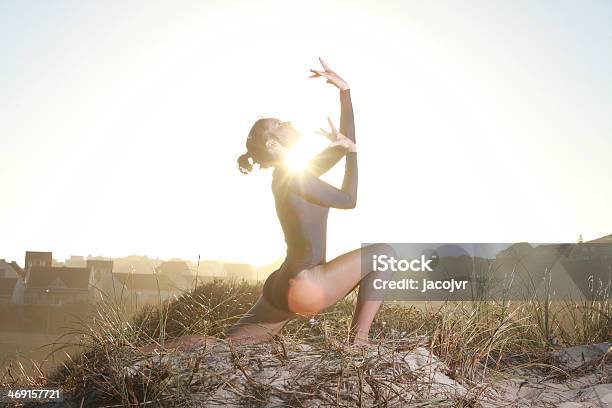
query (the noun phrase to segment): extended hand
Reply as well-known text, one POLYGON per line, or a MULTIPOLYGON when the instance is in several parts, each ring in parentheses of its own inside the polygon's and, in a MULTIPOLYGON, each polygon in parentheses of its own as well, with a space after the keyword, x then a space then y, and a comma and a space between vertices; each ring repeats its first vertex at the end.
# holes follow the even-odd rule
POLYGON ((328 121, 331 128, 331 132, 327 132, 327 131, 321 128, 317 133, 321 134, 327 137, 331 142, 330 147, 336 146, 340 146, 344 148, 348 152, 357 152, 356 144, 350 139, 338 131, 331 120, 328 116, 328 121))
POLYGON ((347 82, 343 80, 340 76, 330 69, 328 65, 325 63, 321 57, 319 57, 319 60, 324 69, 323 71, 311 69, 309 70, 314 74, 308 77, 310 78, 323 77, 327 78, 326 82, 331 84, 335 86, 342 91, 350 88, 347 82))

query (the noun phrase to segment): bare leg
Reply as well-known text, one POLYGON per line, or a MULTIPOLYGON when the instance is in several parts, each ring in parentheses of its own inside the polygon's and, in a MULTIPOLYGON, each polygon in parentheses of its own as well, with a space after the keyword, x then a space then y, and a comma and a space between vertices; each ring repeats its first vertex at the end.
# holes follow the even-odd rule
POLYGON ((300 272, 291 282, 289 292, 289 309, 300 315, 309 315, 318 313, 343 298, 360 283, 360 287, 357 302, 351 325, 350 343, 367 343, 368 335, 371 324, 383 300, 373 300, 371 295, 375 291, 371 283, 377 278, 388 278, 393 273, 387 272, 369 271, 364 278, 362 273, 361 258, 370 260, 373 254, 395 256, 395 252, 392 247, 386 244, 375 244, 343 254, 325 264, 300 272))
MULTIPOLYGON (((366 343, 371 324, 383 300, 368 300, 373 290, 372 283, 377 277, 386 278, 391 272, 370 272, 363 278, 361 267, 361 258, 370 259, 373 254, 395 256, 395 252, 392 247, 386 244, 375 244, 363 248, 357 249, 342 255, 324 264, 302 271, 291 281, 288 296, 289 312, 275 308, 261 296, 253 307, 233 326, 226 333, 226 338, 235 344, 252 344, 269 340, 283 328, 287 322, 296 317, 313 315, 333 305, 343 298, 361 282, 356 306, 351 325, 350 343, 366 343)), ((206 336, 191 335, 176 339, 169 343, 189 347, 213 344, 216 339, 206 336)))
MULTIPOLYGON (((275 335, 281 331, 285 324, 297 316, 296 314, 277 309, 260 296, 258 300, 245 315, 226 332, 226 339, 234 344, 254 344, 270 340, 275 335)), ((218 342, 217 338, 209 336, 195 335, 186 335, 164 343, 164 348, 173 348, 177 347, 182 350, 188 350, 199 347, 211 346, 218 342)), ((158 345, 152 344, 138 349, 142 352, 150 352, 158 349, 158 345)))
MULTIPOLYGON (((383 301, 382 299, 375 299, 371 294, 374 290, 373 283, 376 278, 388 279, 392 276, 393 272, 371 272, 363 278, 359 285, 359 289, 353 318, 351 323, 350 336, 351 343, 362 344, 369 344, 368 336, 372 322, 383 301)), ((384 252, 390 256, 389 252, 384 252)))
POLYGON ((262 297, 261 295, 253 307, 236 323, 226 332, 226 339, 235 344, 252 344, 270 340, 281 331, 285 324, 297 316, 297 314, 278 309, 272 305, 262 297))

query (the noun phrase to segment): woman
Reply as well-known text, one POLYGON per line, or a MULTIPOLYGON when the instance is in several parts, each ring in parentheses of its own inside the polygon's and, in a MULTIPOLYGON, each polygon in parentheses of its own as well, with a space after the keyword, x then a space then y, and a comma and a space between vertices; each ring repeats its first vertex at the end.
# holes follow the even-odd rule
MULTIPOLYGON (((327 262, 326 257, 326 235, 327 219, 330 208, 352 209, 356 206, 358 171, 354 121, 349 85, 320 59, 324 70, 311 70, 311 78, 323 77, 340 91, 341 112, 340 131, 336 130, 330 119, 331 132, 320 131, 331 140, 330 146, 313 158, 303 171, 292 171, 284 164, 289 149, 302 137, 289 123, 272 118, 259 119, 252 127, 246 142, 247 152, 238 158, 239 170, 245 174, 252 170, 253 164, 258 163, 261 168, 274 167, 272 187, 277 214, 282 227, 287 245, 287 255, 281 267, 270 275, 264 284, 263 293, 253 307, 234 325, 225 333, 226 339, 236 343, 255 343, 269 340, 282 329, 287 322, 298 316, 310 316, 318 313, 342 299, 361 283, 349 337, 349 343, 359 345, 368 344, 369 329, 382 301, 371 299, 372 281, 383 274, 377 272, 361 271, 361 258, 370 259, 375 254, 395 255, 393 249, 387 244, 377 244, 351 251, 327 262), (340 160, 346 155, 345 172, 342 187, 338 189, 318 178, 340 160)), ((213 338, 194 335, 170 342, 185 347, 191 347, 209 344, 213 338)))

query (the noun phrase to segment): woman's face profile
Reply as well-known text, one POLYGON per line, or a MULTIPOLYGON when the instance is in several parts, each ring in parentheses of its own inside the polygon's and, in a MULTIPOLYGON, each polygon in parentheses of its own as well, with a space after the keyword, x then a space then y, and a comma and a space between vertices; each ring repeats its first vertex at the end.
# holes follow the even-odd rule
POLYGON ((301 134, 292 126, 291 122, 287 121, 282 121, 278 119, 270 119, 268 126, 268 131, 270 135, 275 139, 284 147, 288 149, 294 146, 297 141, 301 139, 301 134))

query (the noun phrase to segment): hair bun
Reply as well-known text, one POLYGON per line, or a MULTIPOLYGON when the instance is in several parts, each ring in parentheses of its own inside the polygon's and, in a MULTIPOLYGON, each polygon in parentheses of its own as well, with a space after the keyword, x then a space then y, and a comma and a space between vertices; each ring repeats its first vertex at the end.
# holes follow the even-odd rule
POLYGON ((250 154, 247 150, 247 152, 238 157, 237 161, 238 165, 239 171, 244 174, 247 174, 252 171, 253 167, 253 166, 249 159, 250 159, 250 154))

